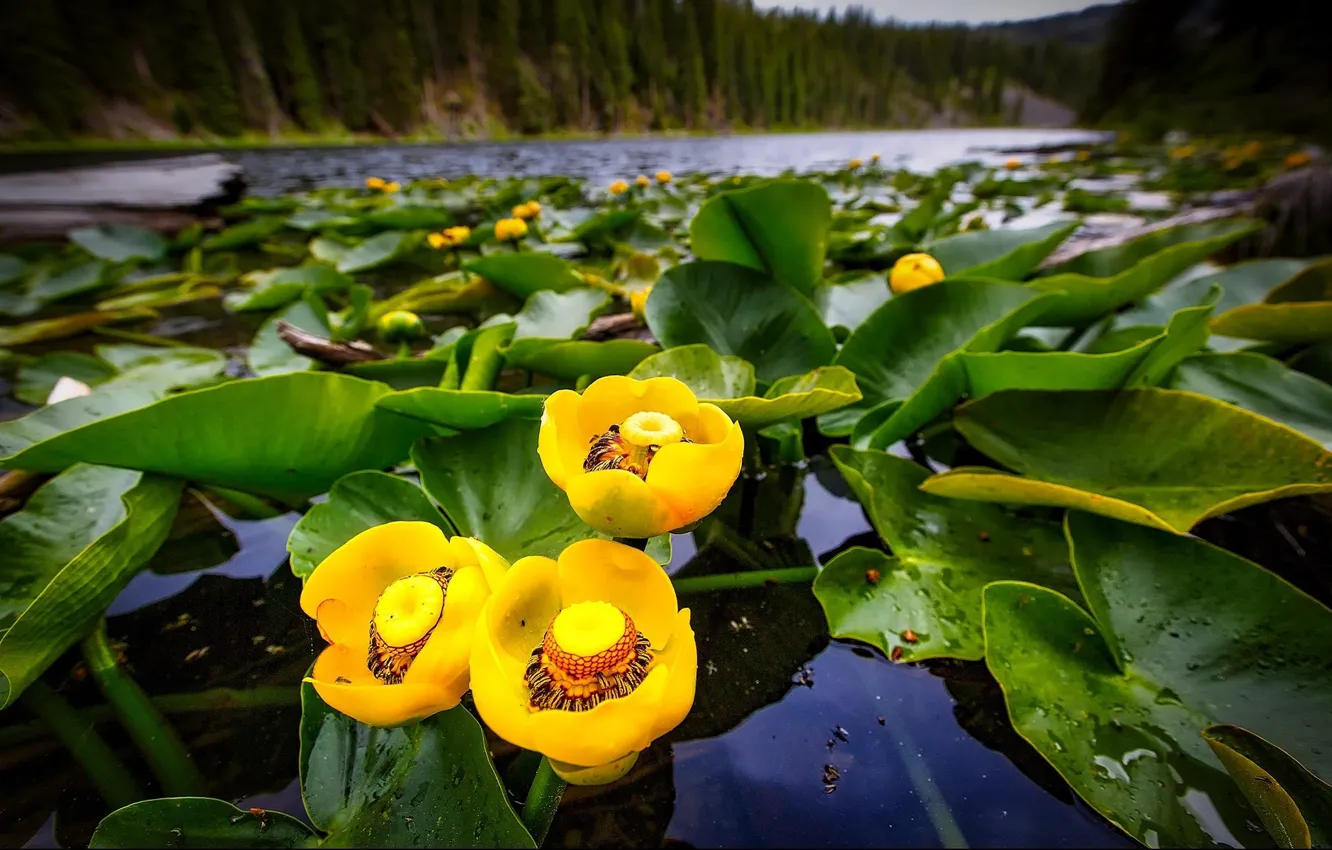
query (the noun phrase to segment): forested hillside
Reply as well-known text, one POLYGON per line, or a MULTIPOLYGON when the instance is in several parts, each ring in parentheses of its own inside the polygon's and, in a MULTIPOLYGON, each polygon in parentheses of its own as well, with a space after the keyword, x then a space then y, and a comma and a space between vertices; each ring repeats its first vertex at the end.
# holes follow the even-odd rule
POLYGON ((217 136, 368 133, 386 136, 481 137, 518 133, 917 126, 939 123, 999 124, 1012 122, 1027 91, 1068 103, 1095 71, 1086 49, 1056 42, 1028 43, 959 27, 909 27, 880 23, 854 8, 839 16, 760 11, 739 0, 3 0, 0 6, 0 138, 217 136))

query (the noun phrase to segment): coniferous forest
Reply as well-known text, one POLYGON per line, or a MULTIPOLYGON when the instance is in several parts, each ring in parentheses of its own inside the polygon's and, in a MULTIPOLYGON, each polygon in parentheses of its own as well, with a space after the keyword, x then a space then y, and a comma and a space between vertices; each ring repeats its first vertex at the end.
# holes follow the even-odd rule
POLYGON ((0 139, 330 136, 483 138, 515 134, 1020 124, 1025 100, 1039 97, 1077 108, 1096 81, 1096 61, 1091 48, 1054 41, 1017 41, 991 31, 954 26, 909 26, 876 20, 856 7, 837 14, 759 10, 743 0, 228 0, 3 0, 0 31, 0 139))

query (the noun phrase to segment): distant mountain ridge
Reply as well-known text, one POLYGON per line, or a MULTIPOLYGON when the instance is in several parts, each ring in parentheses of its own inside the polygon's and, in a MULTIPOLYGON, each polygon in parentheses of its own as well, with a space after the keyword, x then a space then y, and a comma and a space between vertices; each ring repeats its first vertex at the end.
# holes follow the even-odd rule
POLYGON ((977 31, 1009 38, 1019 43, 1037 43, 1059 40, 1069 45, 1086 46, 1097 46, 1105 41, 1112 21, 1120 10, 1120 3, 1105 3, 1086 8, 1080 11, 977 27, 977 31))

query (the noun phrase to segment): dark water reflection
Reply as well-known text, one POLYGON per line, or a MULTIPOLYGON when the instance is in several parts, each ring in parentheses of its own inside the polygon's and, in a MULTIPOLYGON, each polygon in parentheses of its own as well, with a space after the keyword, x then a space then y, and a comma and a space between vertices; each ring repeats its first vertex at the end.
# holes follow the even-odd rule
MULTIPOLYGON (((866 648, 830 641, 820 608, 807 586, 784 586, 686 595, 699 643, 700 667, 696 706, 680 728, 645 752, 628 778, 607 787, 570 789, 550 834, 554 846, 912 846, 1131 846, 1129 842, 1075 799, 1054 773, 1008 726, 1001 694, 982 664, 897 665, 866 648), (824 793, 827 764, 838 772, 834 793, 824 793)), ((298 606, 299 585, 285 569, 285 541, 295 514, 262 521, 234 520, 187 501, 189 535, 178 536, 115 603, 109 625, 142 685, 151 693, 296 684, 321 642, 298 606), (206 573, 169 571, 204 566, 206 573)), ((768 567, 827 560, 851 541, 862 546, 874 539, 860 506, 840 492, 835 471, 818 459, 808 469, 779 471, 737 487, 729 501, 691 536, 677 537, 673 570, 691 575, 740 569, 748 558, 768 567), (742 497, 764 506, 763 515, 741 509, 742 497)), ((219 797, 305 817, 296 776, 298 707, 173 715, 173 721, 219 797)), ((37 740, 6 756, 0 783, 34 772, 44 779, 0 804, 0 845, 69 846, 85 842, 102 814, 100 801, 58 745, 37 740)), ((54 666, 51 678, 77 706, 100 702, 91 682, 64 678, 77 659, 70 657, 54 666)), ((145 775, 128 741, 110 723, 100 728, 132 768, 145 775)), ((493 742, 503 774, 512 764, 503 742, 493 742)))

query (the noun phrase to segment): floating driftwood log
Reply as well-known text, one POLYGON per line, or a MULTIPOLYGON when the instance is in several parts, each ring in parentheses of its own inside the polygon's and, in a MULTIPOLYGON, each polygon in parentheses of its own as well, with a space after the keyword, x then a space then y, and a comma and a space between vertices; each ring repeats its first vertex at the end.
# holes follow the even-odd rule
POLYGON ((62 236, 69 228, 108 223, 133 224, 157 230, 175 230, 214 213, 218 207, 238 201, 245 186, 241 167, 215 154, 207 154, 122 162, 65 169, 0 175, 0 243, 62 236))

